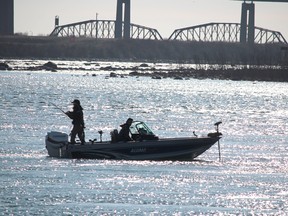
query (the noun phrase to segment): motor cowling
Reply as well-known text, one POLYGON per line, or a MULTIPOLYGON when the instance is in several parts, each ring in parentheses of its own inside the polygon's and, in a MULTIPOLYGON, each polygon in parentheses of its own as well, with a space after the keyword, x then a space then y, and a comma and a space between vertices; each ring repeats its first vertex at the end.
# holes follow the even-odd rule
POLYGON ((60 132, 54 131, 50 132, 48 132, 47 135, 47 139, 52 142, 57 143, 68 143, 68 134, 60 132))

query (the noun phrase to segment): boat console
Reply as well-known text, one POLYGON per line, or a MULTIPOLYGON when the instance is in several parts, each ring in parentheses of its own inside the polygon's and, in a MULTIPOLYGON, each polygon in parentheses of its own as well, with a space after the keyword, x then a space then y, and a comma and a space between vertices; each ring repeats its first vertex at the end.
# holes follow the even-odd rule
POLYGON ((145 123, 140 121, 134 121, 130 127, 130 132, 132 136, 132 139, 136 141, 149 140, 157 140, 159 139, 145 123))

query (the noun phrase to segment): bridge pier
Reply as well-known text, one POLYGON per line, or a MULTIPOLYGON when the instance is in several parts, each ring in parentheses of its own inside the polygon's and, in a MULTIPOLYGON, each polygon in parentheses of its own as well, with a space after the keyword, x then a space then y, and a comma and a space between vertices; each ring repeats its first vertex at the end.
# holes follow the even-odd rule
POLYGON ((0 0, 0 35, 13 35, 14 33, 14 0, 0 0))
POLYGON ((117 9, 116 14, 115 33, 115 38, 122 38, 129 39, 130 37, 130 27, 131 23, 130 12, 130 0, 117 0, 117 9), (124 32, 123 29, 123 24, 122 26, 123 20, 123 4, 125 5, 124 14, 124 32))
POLYGON ((240 41, 241 43, 245 43, 254 44, 255 30, 255 7, 254 3, 249 3, 243 2, 245 3, 242 3, 241 23, 240 36, 240 41), (248 23, 247 22, 247 18, 249 18, 248 21, 248 23), (248 29, 247 28, 247 24, 248 25, 248 29), (247 29, 248 31, 248 35, 247 33, 247 29))

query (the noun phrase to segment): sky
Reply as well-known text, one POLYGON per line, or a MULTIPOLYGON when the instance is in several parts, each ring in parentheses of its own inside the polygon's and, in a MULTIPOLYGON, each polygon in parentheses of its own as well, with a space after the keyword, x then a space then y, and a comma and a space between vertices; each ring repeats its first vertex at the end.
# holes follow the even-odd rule
MULTIPOLYGON (((240 23, 242 2, 230 0, 131 0, 131 23, 157 29, 163 38, 168 38, 173 32, 176 29, 213 22, 223 22, 240 23)), ((117 0, 14 0, 14 29, 15 33, 24 33, 30 35, 48 35, 53 31, 55 16, 59 16, 60 25, 68 24, 81 21, 96 19, 96 13, 99 20, 116 20, 116 10, 117 0)), ((255 26, 267 29, 281 32, 288 42, 288 3, 255 2, 255 26)))

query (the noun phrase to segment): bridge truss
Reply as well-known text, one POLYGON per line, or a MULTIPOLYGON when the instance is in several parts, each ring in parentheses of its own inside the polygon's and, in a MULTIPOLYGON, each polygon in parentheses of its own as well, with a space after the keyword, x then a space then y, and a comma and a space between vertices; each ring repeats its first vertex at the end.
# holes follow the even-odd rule
MULTIPOLYGON (((177 29, 171 34, 168 40, 196 41, 201 42, 230 42, 235 43, 240 41, 241 24, 237 23, 209 23, 185 28, 177 29)), ((87 21, 79 22, 55 27, 50 36, 68 37, 80 37, 103 38, 111 39, 115 37, 115 20, 89 20, 87 21)), ((287 44, 287 42, 280 32, 257 27, 254 27, 255 33, 254 42, 258 44, 279 43, 287 44)), ((130 24, 130 38, 136 39, 164 40, 156 29, 146 27, 140 25, 130 24)), ((123 21, 122 25, 124 25, 123 21)))
MULTIPOLYGON (((202 42, 240 42, 240 36, 241 24, 235 23, 210 23, 206 24, 200 25, 179 29, 176 29, 169 38, 169 40, 195 41, 202 42)), ((283 36, 280 32, 268 30, 263 28, 255 27, 255 33, 254 42, 259 44, 276 43, 282 43, 287 44, 287 42, 283 36)))
MULTIPOLYGON (((73 36, 74 37, 80 37, 103 38, 109 38, 107 39, 115 38, 115 20, 89 20, 87 21, 79 22, 60 26, 56 26, 50 35, 50 36, 69 37, 73 36)), ((155 29, 133 24, 130 24, 130 38, 137 39, 147 39, 162 40, 162 38, 158 31, 155 29)), ((124 22, 121 24, 124 25, 124 22)))

